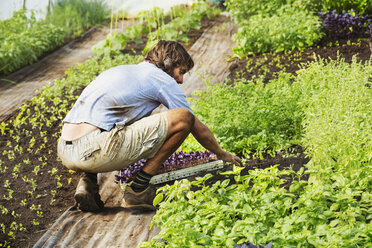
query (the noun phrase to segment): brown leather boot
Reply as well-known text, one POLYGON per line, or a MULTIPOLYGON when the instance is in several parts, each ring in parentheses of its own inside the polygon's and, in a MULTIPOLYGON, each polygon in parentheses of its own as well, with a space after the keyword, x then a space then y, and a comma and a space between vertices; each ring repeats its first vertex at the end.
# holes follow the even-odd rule
POLYGON ((99 188, 98 184, 94 182, 89 178, 84 176, 80 180, 77 187, 76 192, 74 196, 75 199, 79 209, 83 211, 92 212, 103 210, 104 204, 100 198, 99 192, 99 188))
POLYGON ((133 189, 129 186, 126 187, 124 191, 123 204, 125 208, 133 209, 137 210, 156 210, 156 207, 153 206, 153 201, 156 195, 156 188, 152 185, 150 184, 144 191, 138 192, 133 191, 133 189))

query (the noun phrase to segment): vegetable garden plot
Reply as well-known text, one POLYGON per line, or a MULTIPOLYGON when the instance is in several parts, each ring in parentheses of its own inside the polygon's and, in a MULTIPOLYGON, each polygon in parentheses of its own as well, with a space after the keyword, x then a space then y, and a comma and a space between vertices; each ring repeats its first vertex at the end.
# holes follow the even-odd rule
MULTIPOLYGON (((63 167, 57 159, 56 150, 56 144, 60 131, 60 120, 76 97, 66 95, 66 82, 73 82, 75 78, 79 77, 79 83, 83 82, 83 77, 87 81, 96 74, 100 64, 104 64, 109 67, 123 63, 137 63, 139 59, 122 56, 114 60, 109 59, 91 60, 85 64, 85 67, 81 65, 71 70, 67 77, 56 81, 53 87, 45 88, 39 97, 34 98, 20 109, 18 114, 10 120, 13 124, 10 128, 6 122, 1 122, 1 149, 0 160, 1 170, 0 177, 5 187, 1 187, 1 196, 0 205, 2 211, 1 220, 2 233, 0 233, 2 242, 17 247, 24 246, 31 247, 42 234, 42 230, 47 229, 55 219, 73 204, 73 196, 79 176, 63 167)), ((69 90, 75 91, 74 87, 70 85, 69 90)))
MULTIPOLYGON (((17 187, 19 188, 23 187, 26 188, 32 192, 32 190, 35 186, 35 182, 34 180, 38 180, 40 178, 46 178, 45 175, 51 175, 52 180, 51 180, 53 185, 58 186, 62 183, 63 187, 57 188, 57 194, 60 194, 65 197, 66 195, 61 192, 62 188, 68 189, 71 194, 74 192, 75 187, 70 184, 69 186, 68 182, 69 181, 64 179, 68 178, 67 179, 71 178, 71 180, 72 184, 76 183, 77 175, 69 175, 68 173, 66 177, 64 173, 67 171, 60 172, 62 171, 51 170, 50 166, 54 164, 59 165, 60 165, 58 161, 53 160, 51 157, 53 156, 53 151, 52 153, 51 151, 49 155, 49 150, 53 150, 54 148, 52 147, 54 143, 54 140, 50 140, 57 137, 56 136, 52 138, 45 134, 44 131, 48 129, 48 134, 51 133, 53 134, 58 132, 60 128, 58 125, 59 123, 58 121, 56 122, 52 120, 57 117, 57 119, 64 115, 65 111, 69 108, 71 104, 76 98, 74 97, 68 97, 59 99, 58 94, 59 91, 64 93, 62 94, 66 94, 67 90, 61 87, 59 90, 51 89, 47 89, 45 94, 42 94, 42 97, 45 97, 45 99, 52 99, 51 101, 55 102, 56 104, 52 104, 45 106, 41 104, 42 105, 38 104, 43 102, 44 101, 36 100, 31 104, 30 104, 20 111, 24 114, 14 118, 15 121, 14 124, 15 127, 24 128, 24 130, 20 133, 16 131, 17 129, 12 130, 7 126, 2 124, 1 129, 4 133, 2 136, 1 141, 1 146, 2 148, 9 144, 6 141, 11 140, 11 144, 10 144, 13 149, 6 149, 5 148, 6 152, 2 152, 5 150, 2 150, 1 154, 2 154, 0 159, 2 159, 1 168, 3 170, 7 170, 11 169, 11 173, 16 173, 13 175, 16 176, 20 174, 19 171, 17 174, 17 169, 23 169, 25 170, 21 173, 28 175, 25 179, 28 182, 24 182, 21 187, 17 187), (38 151, 38 153, 42 153, 44 154, 46 158, 41 158, 42 161, 37 160, 37 159, 32 159, 35 158, 33 156, 29 156, 32 161, 28 161, 26 157, 23 159, 27 162, 23 162, 26 164, 30 162, 30 163, 34 165, 35 166, 30 167, 21 165, 22 166, 14 166, 13 168, 13 165, 17 165, 18 161, 16 164, 13 158, 18 157, 19 152, 23 154, 27 153, 25 152, 27 148, 33 149, 34 151, 38 151), (38 116, 37 121, 34 120, 28 123, 26 119, 27 115, 27 109, 30 109, 34 115, 38 116), (38 143, 34 141, 30 136, 28 139, 28 135, 23 136, 22 137, 23 133, 30 132, 32 131, 32 132, 33 137, 38 141, 42 140, 44 141, 42 143, 38 143), (48 113, 48 116, 39 115, 40 110, 44 112, 48 113), (22 127, 22 122, 27 122, 30 126, 23 125, 22 127), (49 146, 50 142, 50 146, 45 148, 43 145, 47 142, 49 146), (43 163, 44 163, 47 162, 48 166, 48 167, 43 167, 43 163), (23 148, 22 144, 26 144, 27 142, 26 148, 23 148), (35 110, 35 106, 39 106, 37 110, 35 110), (47 140, 44 140, 43 139, 47 136, 47 140), (49 96, 58 96, 53 98, 49 96), (18 147, 15 145, 20 144, 18 147), (58 108, 54 107, 58 105, 58 108), (29 170, 27 172, 27 169, 31 169, 29 170), (40 126, 40 130, 38 129, 40 126), (31 170, 34 169, 35 171, 31 170), (56 113, 56 115, 53 114, 56 113), (22 147, 22 149, 19 148, 22 147), (15 172, 14 170, 15 167, 15 172), (59 176, 62 175, 61 177, 59 176), (60 180, 57 179, 59 178, 60 180)), ((107 204, 108 208, 108 212, 104 212, 100 215, 88 214, 82 214, 78 213, 75 215, 73 214, 69 216, 68 216, 70 221, 79 220, 79 223, 90 225, 92 226, 92 231, 95 231, 95 236, 91 236, 92 233, 88 233, 88 236, 81 235, 82 239, 84 239, 80 244, 86 246, 87 243, 89 247, 89 245, 92 246, 98 246, 102 245, 103 246, 107 246, 107 244, 109 244, 115 247, 115 245, 121 247, 122 243, 119 244, 114 242, 116 240, 120 242, 123 240, 120 238, 126 238, 125 242, 126 241, 135 243, 137 241, 135 240, 138 236, 142 240, 147 240, 154 234, 160 230, 158 230, 152 229, 153 233, 149 233, 145 231, 142 230, 144 229, 138 230, 133 225, 132 227, 130 222, 128 223, 127 221, 128 228, 124 231, 128 231, 129 232, 122 236, 120 235, 123 229, 123 226, 121 225, 122 221, 124 222, 117 213, 121 213, 122 215, 120 216, 128 216, 124 209, 119 208, 117 207, 121 199, 121 192, 119 188, 117 187, 114 188, 116 191, 113 192, 112 188, 113 182, 113 175, 108 174, 104 175, 101 175, 104 182, 108 182, 110 184, 103 184, 101 189, 102 197, 105 201, 107 204), (102 244, 101 242, 100 240, 96 239, 96 236, 102 235, 103 236, 102 232, 110 231, 109 228, 110 228, 115 231, 115 235, 111 236, 105 236, 106 237, 102 239, 102 244), (98 224, 94 224, 94 221, 96 221, 95 217, 96 217, 103 221, 104 225, 99 222, 95 222, 98 224), (113 220, 112 225, 108 224, 108 220, 113 220), (108 176, 110 180, 104 179, 104 178, 108 176), (105 226, 107 229, 101 227, 105 226), (117 193, 116 195, 113 193, 117 193), (127 238, 130 237, 129 239, 127 238)), ((278 159, 272 159, 268 154, 267 158, 265 153, 260 153, 256 154, 257 156, 258 157, 254 160, 250 160, 249 159, 248 164, 256 167, 263 168, 273 165, 279 164, 284 167, 277 166, 279 167, 268 169, 263 171, 259 170, 260 171, 254 171, 254 173, 250 173, 250 178, 253 178, 257 184, 256 190, 257 188, 262 189, 266 188, 262 186, 268 185, 274 187, 272 188, 278 191, 274 193, 276 194, 268 195, 264 195, 272 198, 269 199, 273 199, 272 196, 278 197, 280 198, 274 198, 280 201, 284 200, 283 199, 281 194, 284 192, 285 194, 285 190, 289 190, 291 192, 289 193, 298 192, 302 191, 304 184, 306 184, 301 177, 302 173, 301 167, 303 167, 302 165, 308 161, 308 158, 306 158, 301 149, 302 148, 296 147, 297 150, 294 150, 293 153, 286 153, 276 157, 278 159), (301 179, 302 180, 298 180, 298 183, 294 183, 293 186, 287 185, 286 186, 288 187, 282 188, 283 187, 278 187, 278 185, 282 186, 281 182, 282 178, 280 177, 275 177, 281 173, 286 173, 285 171, 283 172, 276 170, 276 168, 290 167, 292 164, 294 169, 298 175, 293 178, 297 179, 301 179), (275 180, 272 179, 275 178, 275 180)), ((356 242, 362 242, 365 237, 362 230, 368 230, 369 226, 364 226, 362 225, 364 224, 359 221, 366 216, 362 215, 364 214, 360 215, 360 212, 356 211, 352 211, 354 210, 358 210, 358 208, 353 208, 357 205, 356 204, 355 200, 356 199, 362 199, 364 205, 368 207, 368 202, 367 202, 369 195, 367 194, 363 194, 360 198, 360 191, 357 190, 350 195, 346 195, 346 199, 344 193, 347 192, 347 187, 342 187, 345 186, 344 182, 346 182, 342 179, 345 177, 340 177, 340 179, 335 181, 336 183, 330 187, 329 188, 329 184, 315 185, 320 187, 319 188, 318 190, 316 187, 312 188, 306 188, 309 190, 305 192, 308 193, 311 200, 315 199, 316 200, 322 199, 322 197, 326 194, 327 194, 331 195, 333 200, 338 199, 342 202, 336 202, 333 206, 333 210, 341 210, 338 212, 343 213, 345 212, 350 213, 354 213, 360 217, 361 219, 358 219, 358 223, 362 224, 356 229, 346 227, 345 229, 337 229, 342 231, 338 232, 342 234, 347 232, 348 237, 355 238, 354 240, 350 239, 350 242, 354 242, 356 238, 356 242), (347 207, 349 202, 352 208, 348 209, 347 207), (357 235, 354 235, 354 230, 357 230, 357 235), (340 193, 336 194, 333 192, 337 192, 339 189, 340 193), (354 199, 354 195, 355 196, 357 197, 354 199), (336 189, 336 191, 334 190, 332 189, 336 189), (346 205, 344 201, 346 201, 346 205)), ((331 231, 340 226, 341 226, 343 219, 337 221, 332 221, 332 228, 328 229, 328 226, 322 225, 317 225, 317 223, 319 223, 324 220, 330 216, 328 212, 324 212, 323 211, 324 215, 319 215, 317 211, 318 210, 322 210, 322 211, 327 209, 327 201, 322 201, 318 204, 316 204, 320 202, 310 202, 312 207, 320 206, 320 208, 310 209, 306 209, 306 203, 309 203, 305 200, 309 198, 302 198, 301 201, 303 202, 298 202, 299 206, 302 206, 300 207, 306 211, 302 212, 297 211, 295 217, 299 217, 300 218, 287 219, 285 220, 291 222, 298 220, 304 225, 306 225, 306 222, 302 222, 303 218, 301 214, 303 213, 308 214, 305 219, 311 219, 311 223, 309 223, 315 227, 316 227, 317 233, 309 238, 306 242, 308 242, 314 246, 323 244, 324 240, 322 240, 324 237, 324 229, 325 227, 327 231, 331 230, 331 231)), ((76 78, 77 79, 83 79, 87 84, 90 80, 90 78, 94 77, 96 73, 97 73, 102 69, 101 66, 107 66, 109 67, 114 65, 117 63, 135 63, 136 59, 140 60, 140 58, 133 59, 133 58, 126 57, 122 57, 118 58, 114 61, 112 61, 106 57, 102 57, 104 58, 98 59, 93 61, 93 60, 86 64, 85 66, 88 66, 88 70, 87 67, 82 66, 79 68, 70 70, 67 77, 66 81, 73 85, 72 88, 68 88, 68 91, 73 91, 77 90, 81 88, 81 85, 75 85, 76 78)), ((22 214, 22 218, 29 215, 36 221, 32 224, 37 224, 39 215, 43 215, 42 219, 47 219, 48 216, 49 218, 49 212, 47 215, 46 212, 48 210, 42 209, 43 213, 40 213, 40 209, 38 209, 38 204, 34 204, 34 206, 33 207, 31 202, 27 202, 20 200, 24 198, 16 198, 19 199, 19 207, 18 204, 13 205, 17 207, 13 208, 14 209, 15 209, 14 213, 11 211, 9 211, 10 207, 5 209, 6 208, 1 208, 1 209, 5 214, 8 209, 8 213, 4 215, 1 217, 6 216, 10 218, 10 219, 14 217, 15 221, 15 223, 9 222, 2 226, 1 227, 5 229, 5 236, 7 237, 13 235, 18 231, 24 231, 23 226, 17 225, 20 223, 24 224, 23 223, 20 219, 17 214, 24 213, 25 212, 19 212, 24 210, 26 209, 21 207, 22 205, 20 204, 26 204, 27 208, 31 210, 31 215, 30 213, 25 211, 27 213, 24 215, 22 214)), ((15 192, 12 188, 18 182, 23 182, 23 179, 22 181, 12 180, 13 174, 11 174, 11 177, 9 174, 7 178, 1 178, 2 183, 4 181, 4 191, 1 191, 1 195, 3 196, 3 200, 2 198, 1 201, 2 206, 5 206, 4 202, 8 202, 12 201, 11 196, 14 198, 18 197, 15 192), (10 181, 6 182, 5 180, 7 179, 10 181), (9 189, 11 190, 6 190, 9 189)), ((269 214, 274 214, 270 209, 270 205, 267 204, 267 200, 265 197, 261 197, 258 202, 263 204, 259 204, 253 209, 257 209, 257 211, 267 211, 268 214, 259 215, 261 216, 261 217, 257 219, 257 223, 258 222, 262 221, 262 216, 266 216, 267 216, 271 218, 273 216, 269 214)), ((218 227, 218 231, 216 228, 214 235, 215 233, 216 237, 220 237, 220 241, 224 241, 223 236, 227 234, 230 227, 226 226, 222 223, 219 225, 214 225, 211 220, 209 224, 209 226, 216 227, 218 227)), ((134 224, 135 223, 141 222, 145 224, 150 222, 149 221, 151 216, 139 215, 133 214, 135 215, 131 215, 131 222, 132 220, 134 224)), ((253 242, 257 245, 258 244, 267 244, 269 240, 265 241, 262 237, 263 234, 267 234, 264 232, 260 232, 265 225, 266 224, 258 225, 256 226, 262 229, 258 230, 254 229, 252 230, 259 235, 260 241, 258 242, 253 242)), ((36 187, 34 194, 41 195, 37 198, 41 201, 41 199, 47 200, 46 204, 41 205, 43 206, 48 205, 50 200, 56 199, 57 200, 63 200, 62 197, 54 197, 51 199, 44 196, 42 192, 39 194, 39 189, 40 188, 36 187)), ((63 244, 67 245, 68 240, 70 236, 64 236, 63 231, 63 229, 62 229, 56 228, 58 229, 51 229, 51 233, 50 231, 48 235, 51 234, 61 235, 61 237, 69 237, 64 240, 66 242, 63 244)), ((226 193, 231 193, 231 196, 234 196, 233 192, 228 192, 224 191, 224 186, 228 187, 229 183, 223 182, 225 183, 218 185, 220 186, 214 186, 218 188, 219 188, 219 195, 222 196, 226 193)), ((183 228, 181 232, 177 232, 184 234, 185 232, 185 238, 190 237, 195 240, 195 237, 193 234, 197 235, 201 235, 201 231, 200 233, 190 232, 186 232, 190 229, 184 228, 183 228), (191 233, 192 235, 189 234, 191 233)), ((244 230, 246 230, 246 226, 250 224, 251 219, 248 218, 247 222, 246 223, 239 220, 235 222, 241 225, 239 226, 235 228, 237 229, 241 227, 244 230)), ((327 158, 327 162, 333 163, 334 159, 338 160, 336 161, 340 161, 344 158, 341 157, 334 157, 335 153, 338 156, 340 155, 333 152, 335 151, 332 151, 332 156, 327 158)), ((321 119, 314 119, 308 118, 309 124, 312 124, 311 128, 313 128, 313 130, 316 130, 316 126, 314 126, 314 123, 316 123, 320 121, 326 124, 327 123, 322 121, 325 121, 321 119)), ((18 242, 19 246, 24 245, 23 240, 26 235, 24 236, 18 232, 16 237, 18 238, 13 242, 18 242)), ((196 179, 196 182, 193 184, 200 184, 200 185, 204 182, 206 186, 210 183, 207 181, 212 179, 212 178, 208 179, 196 179)), ((231 174, 229 175, 230 183, 232 183, 233 182, 235 175, 234 176, 234 168, 225 168, 228 170, 232 170, 233 172, 233 173, 229 172, 225 174, 231 174)), ((250 237, 255 234, 249 233, 245 233, 247 234, 243 237, 247 240, 240 240, 239 246, 240 245, 241 245, 247 241, 248 237, 250 237)), ((244 194, 245 193, 257 194, 253 196, 261 195, 262 191, 257 190, 253 192, 247 191, 249 190, 244 190, 244 194)), ((354 171, 358 177, 360 176, 364 176, 366 171, 354 170, 354 171), (359 173, 362 172, 364 173, 359 173)), ((71 227, 72 228, 76 228, 72 230, 76 230, 80 231, 82 227, 72 227, 67 225, 73 224, 75 223, 69 222, 65 222, 65 223, 68 227, 67 229, 71 227)), ((366 181, 364 177, 363 180, 357 180, 354 182, 359 182, 361 186, 365 185, 366 181)), ((233 119, 228 119, 229 121, 225 127, 227 128, 231 127, 231 125, 233 121, 233 119)), ((363 154, 358 154, 364 159, 362 165, 369 164, 364 161, 370 161, 363 158, 365 158, 363 154)), ((286 230, 293 231, 290 226, 284 226, 282 231, 286 230)), ((51 238, 49 241, 51 246, 56 244, 54 243, 56 239, 51 238)), ((283 212, 288 211, 284 209, 289 205, 283 204, 278 207, 283 207, 283 212)), ((334 240, 335 242, 339 241, 340 235, 331 236, 336 238, 334 240)), ((351 221, 353 220, 353 216, 352 215, 348 215, 346 219, 351 221)), ((292 235, 291 237, 294 244, 295 242, 296 244, 296 235, 292 235)), ((264 109, 263 114, 267 111, 271 111, 270 109, 260 108, 258 109, 263 111, 264 109)), ((325 168, 327 170, 322 171, 324 168, 320 168, 324 176, 324 174, 328 173, 327 168, 325 168)), ((240 206, 251 205, 249 204, 244 204, 244 201, 241 205, 238 201, 237 204, 240 206)), ((231 112, 231 108, 226 109, 228 110, 222 110, 222 112, 231 112)), ((225 180, 227 178, 223 175, 220 175, 222 180, 221 181, 225 180)), ((210 115, 213 111, 206 111, 206 115, 210 115)), ((309 142, 314 142, 316 145, 316 140, 314 140, 308 139, 309 142)), ((209 197, 208 194, 208 189, 207 189, 203 192, 209 197)), ((231 239, 230 238, 229 244, 235 242, 235 240, 231 239)), ((306 237, 310 236, 305 232, 302 234, 306 237)), ((317 178, 312 177, 311 179, 313 183, 317 178)), ((203 193, 198 196, 201 199, 203 199, 203 193)), ((345 92, 347 92, 348 87, 344 87, 341 89, 345 89, 345 92)), ((313 57, 309 58, 305 57, 304 60, 305 61, 308 59, 313 59, 313 57)), ((263 133, 259 133, 259 135, 266 135, 266 133, 262 132, 263 133)), ((229 145, 228 139, 225 143, 225 145, 229 145)), ((307 74, 302 74, 303 78, 305 78, 307 74)), ((219 136, 223 137, 223 133, 219 133, 219 136)), ((62 207, 58 209, 63 209, 65 211, 66 207, 62 207)), ((43 224, 40 220, 39 225, 39 226, 43 225, 43 224)), ((239 199, 240 198, 235 195, 235 199, 239 199)), ((275 230, 271 233, 271 235, 275 234, 275 230)), ((358 97, 359 101, 355 101, 359 103, 361 102, 359 98, 358 97)), ((59 222, 55 224, 57 225, 62 224, 59 222)), ((194 231, 197 230, 195 227, 194 229, 190 231, 194 231)), ((359 118, 364 118, 362 114, 359 118)), ((348 122, 341 122, 340 124, 343 124, 348 122)), ((341 137, 341 135, 336 135, 336 137, 341 137)), ((240 179, 244 180, 244 177, 240 177, 240 179)), ((177 184, 174 188, 172 189, 177 189, 177 184)), ((181 226, 176 226, 175 230, 181 226)), ((203 241, 208 241, 206 237, 203 241)), ((251 243, 256 240, 251 239, 251 243)), ((52 186, 48 185, 49 190, 52 186)), ((337 106, 343 104, 334 104, 337 106)), ((318 150, 320 151, 324 150, 323 148, 318 150)), ((192 196, 194 196, 190 193, 191 194, 186 197, 192 196)), ((278 77, 281 81, 283 78, 278 77)), ((192 203, 198 204, 196 200, 195 202, 192 203)), ((296 144, 296 140, 294 140, 294 144, 296 144)), ((354 169, 358 169, 357 165, 354 169)), ((166 232, 166 228, 164 228, 164 232, 166 232)), ((307 76, 311 77, 312 76, 308 74, 307 76)), ((265 92, 270 94, 270 91, 265 92)), ((275 97, 270 99, 275 100, 275 97)), ((237 171, 241 170, 238 167, 237 171)), ((291 172, 293 176, 294 175, 292 170, 291 172)), ((323 181, 328 182, 328 179, 323 181)), ((185 219, 180 219, 181 222, 185 219)), ((43 229, 47 228, 44 225, 43 229)), ((46 242, 46 239, 41 239, 46 242)), ((278 107, 283 106, 279 104, 278 107)), ((363 147, 363 143, 362 142, 361 147, 363 147)), ((318 148, 315 146, 313 146, 313 148, 318 148)), ((339 170, 338 175, 341 174, 339 170)), ((347 171, 340 171, 342 172, 346 172, 347 174, 347 171)), ((246 170, 250 169, 251 168, 246 168, 246 170)), ((211 191, 213 196, 214 192, 211 191)), ((354 52, 350 52, 351 55, 354 52)), ((232 85, 234 85, 234 82, 232 82, 232 85)), ((369 86, 369 83, 365 84, 369 86)), ((252 85, 252 89, 256 89, 253 87, 252 85)), ((270 96, 269 94, 265 96, 270 96)), ((337 130, 342 130, 338 128, 337 130)), ((225 221, 226 218, 222 220, 225 221)), ((0 234, 3 235, 4 232, 0 234)), ((345 245, 348 246, 349 243, 345 245)), ((264 116, 264 115, 261 115, 261 117, 264 116)), ((72 196, 69 198, 72 199, 72 196)), ((65 200, 69 200, 70 199, 65 199, 65 200)), ((53 202, 56 204, 56 201, 53 202)), ((32 219, 29 221, 32 222, 32 219)), ((34 233, 38 233, 36 232, 31 232, 34 233)), ((196 236, 196 237, 200 237, 201 236, 196 236)), ((279 103, 283 102, 279 101, 279 103)), ((322 102, 326 102, 328 101, 324 101, 322 102)), ((329 111, 327 112, 331 112, 333 111, 329 111)), ((363 123, 367 123, 369 122, 365 122, 363 123)), ((235 140, 231 140, 229 141, 233 141, 235 140)), ((60 167, 58 168, 62 168, 64 167, 60 167)), ((247 178, 249 177, 245 177, 245 179, 247 178)), ((178 184, 178 186, 180 185, 182 184, 178 184)), ((223 213, 223 211, 219 212, 223 213)), ((145 225, 141 225, 141 227, 143 226, 145 225)), ((173 240, 177 241, 177 239, 173 240)), ((275 101, 271 101, 274 102, 275 104, 275 101)), ((307 117, 311 117, 311 114, 310 116, 307 117)), ((238 175, 237 178, 239 179, 238 175)), ((49 195, 52 195, 52 191, 51 194, 49 195)), ((208 220, 211 219, 210 217, 208 220)), ((303 237, 302 235, 300 238, 303 237)), ((342 127, 342 125, 341 126, 338 127, 342 127)), ((239 132, 236 133, 239 134, 239 132)), ((242 172, 244 173, 244 170, 242 172)), ((334 180, 334 178, 331 179, 334 180)), ((40 185, 39 182, 38 185, 40 185)), ((249 196, 248 199, 250 199, 249 196)), ((66 215, 63 216, 66 217, 66 215)), ((177 217, 176 214, 175 217, 177 217)), ((333 218, 332 215, 331 218, 333 218)), ((228 105, 231 106, 233 105, 228 105)), ((260 106, 262 105, 257 105, 260 106)), ((369 153, 364 153, 367 154, 369 153)), ((237 186, 232 186, 235 187, 237 186)), ((315 229, 310 229, 313 230, 315 229)), ((230 234, 233 235, 235 234, 230 234)))
POLYGON ((321 44, 319 46, 307 48, 302 52, 298 51, 294 51, 286 53, 272 53, 250 57, 244 59, 238 60, 230 66, 231 73, 229 77, 232 81, 236 78, 244 77, 248 80, 256 79, 262 77, 265 84, 270 80, 277 78, 279 72, 284 70, 289 73, 296 75, 300 65, 309 61, 314 61, 316 55, 326 59, 330 59, 334 60, 338 57, 342 57, 350 63, 355 55, 358 62, 364 62, 369 60, 371 53, 368 40, 359 38, 351 38, 350 40, 346 39, 337 40, 331 39, 323 39, 321 44))

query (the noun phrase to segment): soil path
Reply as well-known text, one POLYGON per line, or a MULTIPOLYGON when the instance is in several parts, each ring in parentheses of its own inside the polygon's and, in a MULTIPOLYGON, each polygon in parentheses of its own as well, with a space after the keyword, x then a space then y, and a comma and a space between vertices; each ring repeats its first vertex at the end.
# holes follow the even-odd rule
MULTIPOLYGON (((141 242, 149 240, 160 231, 158 228, 149 229, 149 225, 154 213, 150 213, 130 212, 121 206, 123 194, 121 189, 114 182, 114 176, 116 172, 99 174, 100 190, 101 197, 105 204, 105 209, 99 213, 85 213, 71 209, 67 210, 42 237, 33 247, 129 247, 127 248, 136 247, 141 242)), ((233 45, 231 41, 231 36, 235 27, 231 22, 226 21, 218 23, 205 31, 201 37, 196 41, 189 51, 195 62, 195 67, 184 79, 185 83, 182 86, 184 91, 187 96, 191 96, 192 92, 203 87, 204 83, 199 73, 206 77, 215 76, 211 83, 223 82, 229 72, 229 64, 226 60, 227 54, 229 54, 233 45)))
POLYGON ((188 51, 191 55, 194 61, 194 66, 190 72, 185 75, 184 82, 181 87, 187 97, 191 97, 194 90, 202 90, 205 85, 206 85, 205 80, 209 81, 212 84, 224 82, 230 72, 229 67, 233 62, 228 62, 229 58, 233 55, 232 48, 236 45, 231 41, 232 34, 236 32, 237 27, 233 22, 222 19, 218 19, 221 21, 205 31, 201 36, 191 47, 188 51))
MULTIPOLYGON (((4 121, 25 102, 38 94, 38 90, 46 84, 64 76, 66 70, 67 70, 77 62, 83 62, 93 55, 92 48, 95 44, 104 39, 105 39, 110 32, 110 25, 101 25, 103 26, 93 28, 86 32, 82 38, 72 41, 61 48, 51 53, 35 63, 25 67, 3 78, 4 80, 0 79, 0 121, 4 121)), ((124 27, 132 24, 134 21, 124 21, 124 27)), ((120 23, 117 27, 123 27, 120 23)))

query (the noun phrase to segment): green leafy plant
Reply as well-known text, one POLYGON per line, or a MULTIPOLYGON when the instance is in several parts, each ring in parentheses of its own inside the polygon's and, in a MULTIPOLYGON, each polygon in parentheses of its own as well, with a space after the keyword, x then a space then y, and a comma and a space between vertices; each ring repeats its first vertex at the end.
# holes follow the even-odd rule
POLYGON ((232 174, 239 180, 232 184, 229 179, 218 181, 208 187, 206 183, 211 177, 210 173, 192 182, 186 180, 176 181, 174 185, 167 185, 160 189, 163 199, 159 204, 159 209, 153 219, 152 223, 157 225, 162 229, 152 242, 143 243, 138 247, 164 247, 168 246, 183 247, 203 246, 218 247, 231 247, 235 244, 241 244, 247 241, 254 243, 268 243, 270 238, 267 234, 275 222, 275 218, 282 218, 289 214, 294 196, 279 186, 284 182, 279 176, 291 174, 291 171, 281 171, 274 167, 263 170, 252 171, 250 175, 240 176, 241 168, 235 166, 233 171, 228 171, 223 174, 232 174), (191 186, 199 188, 195 191, 191 190, 191 186))
POLYGON ((68 36, 76 37, 81 35, 83 31, 85 31, 87 27, 93 26, 97 24, 101 24, 108 16, 108 7, 106 3, 98 0, 58 0, 52 3, 52 11, 47 17, 45 21, 59 27, 63 28, 67 35, 68 36))
POLYGON ((180 147, 177 151, 180 151, 188 153, 192 152, 196 152, 199 151, 204 150, 204 149, 193 136, 193 135, 190 134, 184 141, 180 147))
POLYGON ((200 119, 209 126, 223 147, 228 150, 246 156, 251 155, 259 151, 270 151, 284 150, 295 144, 299 144, 301 136, 301 111, 297 105, 300 95, 299 89, 293 86, 289 83, 291 78, 290 74, 282 74, 279 78, 271 82, 265 86, 261 80, 253 81, 247 81, 243 79, 235 81, 234 85, 216 84, 212 86, 207 84, 204 90, 194 93, 197 97, 192 103, 193 110, 200 119))
POLYGON ((153 47, 159 39, 168 40, 174 40, 186 42, 188 41, 187 33, 192 29, 200 29, 200 22, 204 15, 210 18, 219 14, 219 10, 210 7, 204 3, 194 3, 190 9, 183 7, 172 8, 170 12, 170 21, 166 25, 164 20, 166 17, 163 10, 156 7, 147 11, 140 12, 137 17, 138 23, 131 26, 125 29, 124 32, 120 33, 115 32, 111 34, 104 40, 95 45, 93 49, 97 54, 113 54, 120 50, 124 49, 127 43, 131 41, 138 43, 143 43, 141 36, 145 34, 147 42, 142 54, 144 54, 153 47))
POLYGON ((285 0, 231 0, 226 2, 227 5, 227 9, 237 23, 243 22, 253 16, 259 14, 266 16, 270 16, 274 14, 279 8, 288 2, 285 0))
POLYGON ((14 13, 13 17, 1 24, 0 29, 3 33, 0 37, 1 42, 0 49, 0 74, 7 74, 25 65, 32 63, 45 52, 50 50, 62 44, 63 44, 65 35, 63 29, 52 24, 44 23, 43 21, 37 22, 33 13, 29 19, 26 15, 25 10, 21 10, 14 13))
POLYGON ((336 1, 328 0, 316 0, 314 1, 310 1, 308 7, 317 11, 319 11, 336 10, 339 14, 343 11, 349 11, 353 9, 356 13, 365 14, 372 14, 372 6, 370 1, 368 0, 340 0, 336 1))
POLYGON ((107 15, 107 6, 100 1, 96 0, 92 1, 64 0, 59 0, 53 4, 53 12, 44 20, 37 21, 33 12, 29 18, 25 9, 20 10, 13 13, 13 17, 1 22, 0 23, 0 74, 8 74, 24 66, 34 62, 45 53, 54 49, 62 45, 67 37, 75 37, 81 35, 86 28, 101 23, 107 15))
POLYGON ((320 32, 320 23, 317 17, 312 15, 305 10, 301 10, 291 5, 286 5, 281 8, 273 15, 269 17, 260 14, 252 16, 245 22, 241 23, 238 31, 232 38, 237 42, 237 46, 233 50, 236 55, 241 56, 245 56, 251 54, 255 54, 267 52, 282 52, 305 48, 313 45, 322 35, 320 32))
POLYGON ((305 130, 303 143, 308 147, 308 152, 312 159, 308 167, 313 171, 310 180, 315 183, 329 183, 340 189, 351 188, 355 193, 370 189, 367 176, 371 170, 371 157, 372 139, 370 131, 372 120, 370 113, 372 94, 370 88, 370 76, 372 72, 372 65, 371 60, 364 65, 357 63, 355 56, 351 65, 340 59, 327 63, 321 59, 313 63, 308 64, 306 69, 300 70, 296 82, 303 93, 301 104, 305 114, 303 123, 305 130))

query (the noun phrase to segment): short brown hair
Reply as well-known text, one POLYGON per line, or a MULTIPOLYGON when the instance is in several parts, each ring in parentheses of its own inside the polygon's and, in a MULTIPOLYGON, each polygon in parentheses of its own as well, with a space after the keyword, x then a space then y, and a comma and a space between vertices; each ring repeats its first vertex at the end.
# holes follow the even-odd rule
POLYGON ((175 41, 170 41, 160 40, 154 48, 147 52, 145 56, 145 60, 147 60, 151 63, 155 65, 171 76, 173 76, 173 72, 175 68, 181 66, 186 67, 187 71, 191 70, 191 68, 195 65, 191 57, 182 45, 175 41))

